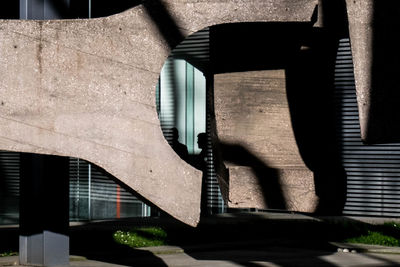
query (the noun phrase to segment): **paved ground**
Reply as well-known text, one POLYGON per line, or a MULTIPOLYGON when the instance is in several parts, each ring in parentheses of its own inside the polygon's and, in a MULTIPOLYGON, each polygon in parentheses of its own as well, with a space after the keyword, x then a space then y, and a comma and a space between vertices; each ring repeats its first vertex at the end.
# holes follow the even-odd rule
MULTIPOLYGON (((270 266, 366 266, 400 266, 400 254, 386 253, 379 253, 361 252, 363 253, 342 252, 296 247, 289 247, 271 246, 267 247, 259 246, 260 247, 229 249, 209 249, 205 248, 201 251, 183 252, 178 247, 167 247, 159 248, 156 254, 144 254, 140 256, 134 255, 130 258, 121 258, 116 260, 102 261, 76 256, 71 256, 70 266, 83 267, 142 266, 152 267, 165 266, 204 266, 227 267, 240 266, 247 267, 270 266)), ((18 259, 14 256, 0 258, 0 266, 17 266, 18 259)), ((143 249, 147 252, 152 250, 143 249)))
MULTIPOLYGON (((221 233, 223 238, 217 241, 196 243, 184 241, 181 245, 136 249, 114 246, 106 247, 102 245, 108 243, 101 240, 90 240, 92 236, 98 236, 103 230, 116 229, 137 225, 137 221, 111 222, 85 225, 73 225, 71 236, 71 253, 78 256, 71 256, 70 266, 84 267, 139 266, 151 267, 164 266, 207 266, 224 267, 239 266, 248 267, 271 266, 376 266, 400 266, 400 248, 396 248, 327 242, 324 238, 319 239, 314 237, 323 233, 324 229, 313 229, 317 224, 311 224, 321 219, 297 214, 253 213, 245 214, 228 215, 203 221, 207 230, 215 228, 215 234, 219 233, 224 229, 228 229, 226 233, 221 233), (269 228, 269 232, 263 232, 257 227, 264 226, 269 228), (288 238, 299 232, 308 234, 298 235, 294 239, 288 238), (265 234, 267 238, 255 236, 257 233, 265 234), (310 236, 310 232, 316 232, 309 241, 306 237, 310 236), (93 235, 85 235, 92 232, 93 235), (227 238, 230 234, 233 238, 227 238), (297 228, 291 230, 287 228, 297 228)), ((0 266, 17 266, 18 257, 0 257, 0 266)), ((160 220, 160 225, 166 225, 172 222, 167 220, 160 220)), ((188 230, 182 229, 182 234, 185 235, 188 230)), ((181 230, 180 226, 176 229, 181 230)))

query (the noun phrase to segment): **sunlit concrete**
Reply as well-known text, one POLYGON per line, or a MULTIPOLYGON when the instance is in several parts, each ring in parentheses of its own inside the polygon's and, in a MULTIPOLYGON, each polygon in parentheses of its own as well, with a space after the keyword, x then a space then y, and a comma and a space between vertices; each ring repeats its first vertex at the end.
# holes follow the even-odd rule
POLYGON ((354 71, 360 120, 361 134, 363 141, 367 143, 379 143, 400 142, 400 126, 399 122, 400 118, 399 106, 400 92, 398 89, 398 83, 399 72, 398 63, 400 59, 400 54, 398 48, 400 41, 398 30, 400 23, 398 18, 400 14, 400 3, 396 2, 391 3, 375 0, 356 1, 352 0, 346 0, 349 25, 349 29, 354 65, 354 71))
POLYGON ((173 47, 185 37, 205 27, 221 23, 282 21, 291 22, 310 21, 318 0, 289 1, 285 0, 219 1, 211 0, 191 1, 169 0, 165 1, 153 1, 154 5, 139 5, 123 13, 104 18, 77 20, 32 21, 0 20, 0 149, 78 157, 99 165, 149 201, 181 221, 194 226, 199 221, 201 177, 201 172, 182 162, 165 141, 161 131, 155 105, 155 88, 162 65, 173 47))

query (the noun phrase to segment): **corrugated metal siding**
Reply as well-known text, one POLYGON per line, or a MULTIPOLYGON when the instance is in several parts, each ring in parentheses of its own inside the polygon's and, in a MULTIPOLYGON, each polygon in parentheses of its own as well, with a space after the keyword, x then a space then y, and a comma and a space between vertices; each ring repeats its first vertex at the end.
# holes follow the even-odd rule
POLYGON ((340 141, 342 149, 342 162, 347 174, 347 200, 343 214, 352 215, 381 216, 400 217, 400 144, 368 145, 363 145, 361 141, 358 110, 356 96, 352 57, 349 39, 341 39, 339 45, 337 55, 335 71, 335 78, 336 100, 339 119, 340 141))
POLYGON ((89 197, 88 199, 89 191, 89 164, 77 158, 70 158, 69 167, 69 174, 70 180, 69 184, 70 188, 70 201, 69 203, 70 219, 74 220, 83 219, 89 219, 89 197))
POLYGON ((207 71, 209 67, 210 56, 209 53, 209 28, 205 28, 189 36, 183 41, 173 49, 171 56, 176 59, 183 59, 187 61, 194 66, 203 72, 207 71))
POLYGON ((10 224, 18 223, 19 213, 19 177, 20 153, 4 151, 0 151, 0 224, 10 224))
POLYGON ((6 195, 17 197, 19 197, 19 174, 20 172, 19 168, 20 162, 20 153, 16 152, 0 151, 0 174, 3 178, 4 185, 7 189, 6 195))
MULTIPOLYGON (((121 188, 111 179, 106 176, 98 167, 83 160, 75 158, 70 158, 69 176, 70 180, 70 218, 71 220, 116 218, 117 189, 120 205, 120 217, 149 216, 149 207, 123 188, 121 188)), ((19 213, 19 195, 20 173, 20 153, 16 152, 0 151, 0 224, 18 223, 19 213)))
POLYGON ((121 217, 145 216, 149 215, 147 211, 148 207, 129 192, 117 184, 105 174, 98 167, 83 160, 75 158, 70 158, 70 215, 71 219, 101 219, 121 217), (120 210, 118 215, 117 208, 117 202, 120 203, 120 210))
MULTIPOLYGON (((207 112, 206 121, 207 119, 206 126, 207 136, 208 140, 207 145, 207 174, 206 178, 207 198, 207 206, 211 211, 213 213, 222 213, 226 211, 227 207, 222 196, 214 164, 214 158, 212 146, 211 133, 211 116, 209 112, 207 112)), ((207 103, 210 103, 210 98, 212 99, 214 98, 210 95, 214 93, 207 90, 207 103)), ((209 106, 206 110, 210 110, 209 106)))

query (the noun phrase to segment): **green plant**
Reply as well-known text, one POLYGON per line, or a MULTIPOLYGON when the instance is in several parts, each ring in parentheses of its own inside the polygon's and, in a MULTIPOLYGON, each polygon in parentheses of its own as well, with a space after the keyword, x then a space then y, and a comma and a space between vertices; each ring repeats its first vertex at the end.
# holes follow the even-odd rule
POLYGON ((16 252, 10 251, 6 251, 8 252, 4 252, 0 253, 0 257, 15 256, 19 254, 16 252))
POLYGON ((165 231, 161 228, 157 227, 142 227, 138 228, 134 228, 129 231, 125 231, 119 230, 113 233, 113 237, 116 242, 120 244, 127 245, 133 248, 153 246, 160 246, 166 244, 167 235, 165 231))
POLYGON ((380 232, 368 230, 367 234, 356 237, 349 238, 345 240, 346 242, 355 243, 360 243, 376 245, 393 246, 399 246, 400 244, 399 240, 395 237, 386 235, 380 232))
POLYGON ((389 222, 382 224, 376 225, 358 221, 337 221, 328 223, 328 230, 331 234, 330 236, 339 241, 354 243, 359 243, 375 245, 394 246, 400 246, 400 224, 395 222, 389 222))

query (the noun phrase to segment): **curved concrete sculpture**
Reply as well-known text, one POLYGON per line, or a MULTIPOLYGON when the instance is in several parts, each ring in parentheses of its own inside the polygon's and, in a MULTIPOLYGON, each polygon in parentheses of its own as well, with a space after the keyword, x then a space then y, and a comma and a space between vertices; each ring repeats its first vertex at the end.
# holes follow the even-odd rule
POLYGON ((399 67, 400 55, 398 47, 400 41, 400 37, 398 33, 400 22, 398 18, 400 14, 400 2, 395 2, 387 3, 383 1, 373 0, 353 1, 355 0, 346 0, 350 34, 354 64, 354 71, 356 83, 357 97, 359 111, 361 131, 361 136, 364 142, 369 143, 379 143, 400 142, 400 114, 399 107, 400 91, 398 87, 399 67))
POLYGON ((120 14, 105 18, 82 20, 32 21, 0 20, 0 149, 7 150, 79 157, 99 165, 155 205, 183 222, 194 226, 199 222, 201 173, 182 161, 173 151, 163 137, 155 108, 155 89, 161 68, 173 46, 189 35, 207 26, 226 23, 279 21, 292 22, 310 21, 318 0, 247 0, 235 1, 195 0, 189 1, 167 0, 152 6, 140 5, 120 14), (164 25, 162 19, 168 22, 164 25))

